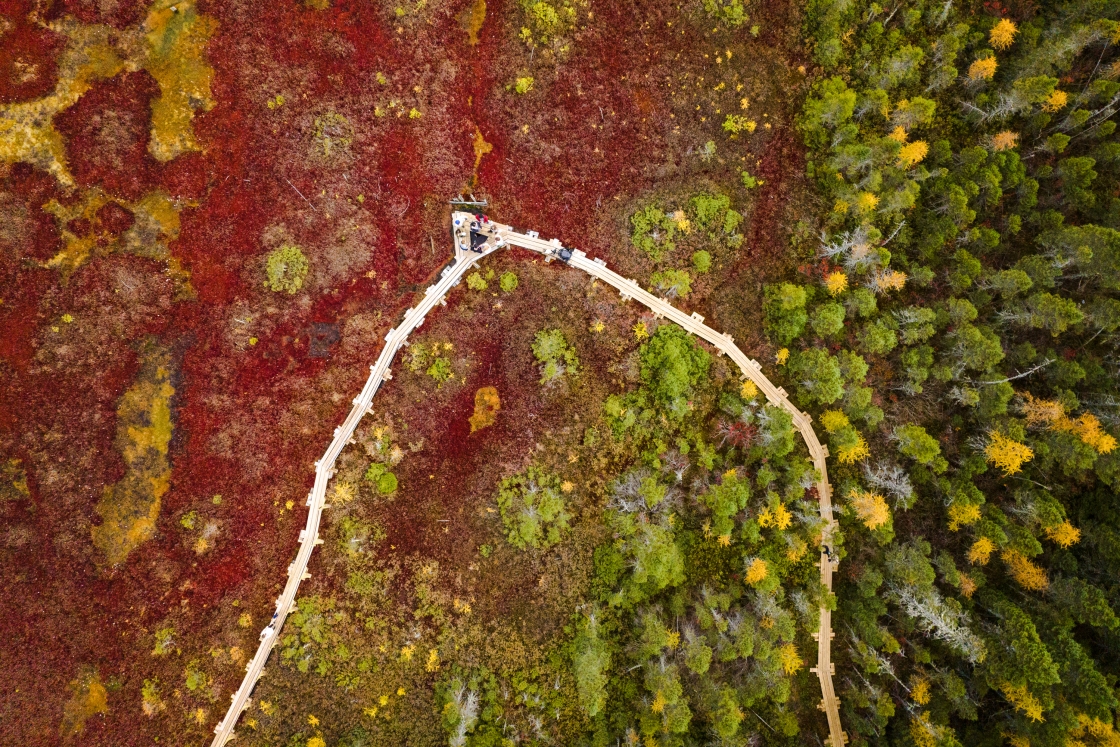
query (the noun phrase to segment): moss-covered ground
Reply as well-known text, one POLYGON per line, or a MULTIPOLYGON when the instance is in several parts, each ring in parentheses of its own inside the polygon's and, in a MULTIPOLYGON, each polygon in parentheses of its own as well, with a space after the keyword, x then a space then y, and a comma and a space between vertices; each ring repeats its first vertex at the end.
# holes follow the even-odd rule
MULTIPOLYGON (((792 126, 810 71, 799 45, 800 18, 789 2, 759 3, 740 27, 708 15, 702 3, 557 3, 556 23, 511 0, 405 2, 35 2, 0 1, 0 464, 0 660, 7 682, 0 703, 0 742, 111 745, 204 744, 240 678, 295 550, 312 469, 357 392, 389 329, 449 257, 447 198, 466 190, 489 200, 494 217, 586 250, 648 286, 690 272, 690 291, 677 297, 762 360, 761 280, 784 268, 785 247, 806 211, 801 146, 792 126), (650 207, 692 222, 656 261, 634 244, 632 216, 650 207), (294 293, 267 288, 270 253, 298 246, 309 268, 294 293), (742 219, 730 229, 700 226, 693 197, 720 194, 742 219)), ((397 629, 424 592, 441 625, 458 626, 488 662, 507 657, 524 673, 557 641, 591 578, 590 552, 607 531, 598 522, 611 466, 583 437, 609 397, 635 385, 638 323, 655 324, 585 278, 512 251, 487 261, 487 290, 462 287, 422 327, 362 430, 368 446, 375 425, 403 452, 388 493, 364 479, 370 457, 344 456, 342 468, 356 495, 334 518, 304 596, 343 607, 347 583, 383 588, 397 629), (500 482, 536 460, 567 483, 568 539, 545 554, 516 554, 504 541, 495 496, 500 482), (546 329, 561 329, 579 358, 579 372, 545 385, 530 345, 546 329), (355 579, 340 539, 347 531, 385 576, 355 579), (492 386, 501 405, 491 424, 471 431, 479 390, 492 386), (502 290, 507 271, 519 277, 516 289, 502 290)), ((272 664, 257 701, 272 699, 276 716, 254 715, 268 735, 293 734, 298 721, 353 714, 290 667, 272 664), (309 712, 301 686, 324 706, 309 712)), ((399 667, 399 687, 432 697, 451 665, 427 673, 428 649, 416 644, 417 668, 399 667)), ((414 725, 417 743, 435 740, 440 724, 395 706, 409 696, 390 696, 391 742, 414 725)))

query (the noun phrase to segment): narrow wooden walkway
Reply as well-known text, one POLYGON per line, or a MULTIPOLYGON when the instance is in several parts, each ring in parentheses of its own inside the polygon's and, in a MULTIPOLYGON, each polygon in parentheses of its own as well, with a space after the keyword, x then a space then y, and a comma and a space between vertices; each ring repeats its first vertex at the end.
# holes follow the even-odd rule
MULTIPOLYGON (((624 299, 634 300, 650 308, 658 316, 669 319, 726 354, 739 368, 743 378, 753 381, 772 404, 788 411, 808 448, 812 461, 821 478, 816 486, 823 525, 822 548, 828 545, 836 524, 832 514, 831 489, 827 476, 827 448, 821 444, 811 425, 811 417, 794 407, 781 387, 776 387, 762 374, 758 362, 747 357, 728 336, 709 328, 699 314, 688 315, 643 289, 634 280, 626 279, 609 269, 601 259, 589 259, 584 252, 564 247, 558 239, 541 240, 536 232, 518 233, 512 227, 487 220, 479 224, 471 213, 455 212, 452 217, 456 256, 435 285, 428 287, 421 303, 405 312, 402 324, 386 334, 386 344, 370 372, 367 382, 322 458, 315 465, 315 482, 307 500, 309 511, 306 527, 300 532, 298 556, 288 568, 288 579, 270 623, 261 633, 259 645, 224 718, 216 727, 212 747, 222 747, 235 736, 234 729, 241 713, 251 705, 251 696, 289 612, 293 609, 300 582, 310 576, 306 569, 314 547, 322 543, 317 534, 326 498, 327 484, 335 472, 334 464, 364 416, 372 413, 371 402, 383 381, 391 379, 390 363, 413 330, 421 325, 426 316, 482 257, 505 246, 516 246, 544 255, 547 261, 560 260, 616 288, 624 299), (471 250, 471 223, 485 242, 471 250)), ((821 605, 819 630, 814 635, 818 642, 817 666, 812 669, 820 681, 822 697, 819 707, 827 716, 831 747, 842 747, 849 740, 841 725, 833 683, 834 666, 831 662, 831 611, 821 605)), ((822 583, 831 592, 835 564, 822 549, 819 563, 822 583)))

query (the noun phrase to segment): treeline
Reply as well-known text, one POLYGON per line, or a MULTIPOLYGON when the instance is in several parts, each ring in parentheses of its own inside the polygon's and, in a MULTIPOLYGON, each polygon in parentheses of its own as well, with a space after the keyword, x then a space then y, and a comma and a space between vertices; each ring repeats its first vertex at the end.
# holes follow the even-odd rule
POLYGON ((1120 424, 1117 345, 1120 338, 1120 145, 1114 129, 1120 98, 1120 2, 1017 3, 1013 15, 996 3, 907 2, 884 6, 863 0, 812 0, 805 25, 821 73, 799 121, 809 151, 808 174, 819 197, 819 235, 800 238, 798 249, 812 256, 797 279, 767 287, 766 320, 787 387, 829 435, 837 496, 846 503, 833 651, 843 720, 853 744, 1058 746, 1120 744, 1114 725, 1120 642, 1120 450, 1113 435, 1120 424))

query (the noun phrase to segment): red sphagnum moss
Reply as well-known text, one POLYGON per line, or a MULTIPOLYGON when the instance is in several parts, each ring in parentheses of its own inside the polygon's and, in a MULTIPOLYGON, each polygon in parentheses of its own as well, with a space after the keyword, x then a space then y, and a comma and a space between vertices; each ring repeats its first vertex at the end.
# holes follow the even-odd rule
MULTIPOLYGON (((177 48, 161 47, 160 24, 179 23, 168 4, 0 2, 0 108, 50 97, 62 78, 63 29, 99 25, 119 58, 52 119, 71 183, 17 158, 0 166, 0 458, 21 460, 29 491, 0 505, 7 536, 0 553, 0 658, 5 664, 7 710, 20 716, 0 723, 0 742, 28 743, 75 728, 82 710, 82 744, 203 743, 244 670, 240 653, 253 651, 303 524, 313 465, 359 389, 387 331, 449 256, 447 199, 468 188, 489 199, 494 216, 595 253, 627 273, 649 272, 627 240, 629 214, 651 194, 687 194, 750 169, 765 185, 735 200, 748 217, 743 248, 733 261, 714 268, 707 289, 688 301, 745 341, 758 313, 743 307, 762 265, 778 262, 802 155, 790 121, 804 76, 795 71, 798 21, 783 1, 758 13, 768 24, 759 39, 712 29, 711 22, 670 2, 603 4, 581 14, 566 39, 567 53, 531 52, 518 38, 523 12, 516 2, 429 2, 417 17, 396 15, 391 3, 180 3, 201 25, 177 48), (170 483, 158 487, 152 526, 110 559, 97 547, 106 489, 162 470, 122 460, 121 409, 145 385, 168 394, 171 434, 164 448, 170 483), (273 293, 262 286, 267 254, 282 245, 300 246, 311 267, 298 294, 273 293), (161 85, 198 85, 209 84, 157 117, 177 134, 152 147, 152 113, 161 85), (724 114, 747 107, 760 127, 732 141, 720 128, 724 114), (175 717, 139 718, 144 680, 159 680, 157 698, 175 717), (160 194, 177 231, 163 231, 136 206, 160 194), (104 687, 75 707, 73 681, 92 682, 92 666, 104 687), (82 261, 50 262, 77 240, 82 261), (97 189, 107 197, 87 216, 80 208, 97 189), (522 95, 511 84, 528 73, 536 82, 522 95), (707 140, 717 144, 711 161, 696 156, 707 140)), ((458 288, 418 336, 451 344, 452 378, 437 397, 406 378, 377 397, 376 410, 405 427, 398 440, 417 449, 397 470, 409 499, 396 498, 378 552, 433 558, 452 571, 470 566, 478 545, 447 538, 476 535, 486 518, 475 499, 562 429, 584 429, 540 389, 527 341, 547 323, 566 326, 586 373, 576 401, 590 412, 622 375, 609 371, 614 351, 594 352, 587 329, 602 314, 616 314, 619 351, 638 318, 636 309, 609 311, 606 294, 590 314, 586 281, 513 252, 492 261, 523 278, 510 299, 458 288), (501 412, 492 425, 471 434, 475 392, 488 385, 501 393, 501 412)), ((532 607, 534 594, 498 575, 488 596, 507 611, 532 607)))

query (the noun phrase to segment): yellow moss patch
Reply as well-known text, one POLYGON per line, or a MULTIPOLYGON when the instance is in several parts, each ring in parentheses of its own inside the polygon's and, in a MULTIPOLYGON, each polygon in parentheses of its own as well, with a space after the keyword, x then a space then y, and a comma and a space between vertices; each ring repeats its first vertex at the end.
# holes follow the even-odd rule
POLYGON ((479 389, 475 394, 474 412, 469 419, 472 433, 483 428, 493 425, 500 410, 500 400, 498 392, 494 387, 487 386, 479 389))
POLYGON ((64 737, 80 734, 84 729, 86 720, 94 715, 108 713, 107 692, 102 684, 96 671, 90 671, 82 674, 79 678, 71 682, 72 696, 64 705, 61 732, 64 737))
POLYGON ((97 80, 114 77, 125 68, 125 63, 114 47, 114 31, 108 26, 80 24, 71 18, 50 24, 49 29, 68 38, 67 46, 58 59, 58 82, 53 93, 32 101, 0 105, 0 161, 9 164, 25 162, 50 173, 64 186, 74 186, 74 180, 68 169, 64 142, 53 124, 54 116, 75 104, 97 80))
POLYGON ((332 494, 332 504, 337 505, 345 505, 351 502, 356 496, 356 490, 354 485, 349 482, 342 481, 335 483, 332 494))
POLYGON ((903 146, 899 152, 899 165, 909 169, 922 161, 928 153, 929 147, 927 141, 919 140, 903 146))
POLYGON ((472 144, 475 156, 475 160, 472 179, 472 185, 477 179, 477 173, 481 163, 482 157, 493 151, 493 145, 486 141, 479 128, 476 126, 475 133, 473 137, 472 144))
POLYGON ((1018 31, 1017 26, 1014 22, 1009 19, 1002 19, 993 27, 989 33, 989 41, 994 48, 998 50, 1005 50, 1011 46, 1018 31))
POLYGON ((487 8, 485 0, 474 0, 469 9, 465 19, 464 26, 468 36, 468 43, 473 46, 479 43, 479 33, 485 21, 487 8))
POLYGON ((838 271, 834 271, 825 277, 825 285, 830 295, 835 296, 841 293, 848 288, 848 279, 845 273, 838 271))
POLYGON ((773 526, 780 530, 786 530, 790 525, 792 520, 792 516, 782 503, 777 502, 772 509, 770 507, 764 508, 759 513, 757 521, 761 528, 766 528, 773 526))
POLYGON ((1079 437, 1081 441, 1085 443, 1101 454, 1106 454, 1116 449, 1117 445, 1117 440, 1102 429, 1099 421, 1093 414, 1083 413, 1080 417, 1070 422, 1069 429, 1079 437))
POLYGON ((118 252, 124 252, 166 263, 168 274, 175 284, 177 301, 194 298, 195 292, 190 283, 190 274, 170 252, 169 244, 178 238, 181 229, 180 212, 187 205, 171 198, 163 189, 150 192, 135 202, 129 202, 106 193, 97 186, 83 193, 80 200, 71 205, 64 205, 54 198, 44 206, 44 210, 55 217, 64 246, 43 266, 61 271, 64 282, 96 252, 103 255, 118 252), (109 204, 115 204, 130 212, 134 219, 131 227, 117 236, 103 229, 97 217, 98 211, 109 204), (75 219, 84 219, 92 227, 86 236, 78 236, 69 230, 68 224, 75 219))
POLYGON ((740 390, 740 396, 746 399, 752 399, 758 395, 759 390, 756 384, 748 379, 743 381, 740 390))
POLYGON ((853 464, 858 461, 866 458, 870 456, 869 446, 863 436, 859 435, 856 443, 848 447, 838 449, 837 458, 841 464, 853 464))
POLYGON ((909 727, 910 735, 917 747, 936 747, 946 741, 947 736, 952 733, 949 727, 934 725, 930 720, 930 715, 928 711, 923 711, 912 716, 909 727))
POLYGON ((192 123, 195 110, 209 111, 216 105, 211 95, 211 83, 214 72, 204 58, 205 47, 219 25, 215 19, 197 13, 193 0, 156 0, 144 22, 145 59, 143 65, 160 86, 161 95, 151 103, 152 124, 148 151, 158 160, 166 162, 185 152, 201 150, 193 134, 192 123))
POLYGON ((896 290, 900 290, 904 287, 908 277, 905 273, 894 270, 885 270, 880 272, 875 275, 874 280, 877 288, 881 291, 896 290))
POLYGON ((97 231, 96 213, 106 205, 116 201, 99 188, 95 187, 84 195, 83 199, 71 206, 65 206, 53 199, 43 206, 44 210, 56 218, 64 247, 44 265, 49 268, 60 269, 65 280, 75 270, 87 261, 101 239, 108 238, 107 233, 97 231), (69 222, 79 218, 90 222, 94 227, 87 236, 77 236, 66 227, 69 222))
POLYGON ((985 565, 989 562, 991 555, 995 548, 993 541, 987 537, 981 536, 974 542, 969 551, 968 556, 969 562, 974 565, 985 565))
POLYGON ((994 77, 998 64, 995 57, 986 57, 975 61, 970 65, 967 74, 970 80, 976 81, 990 79, 994 77))
POLYGON ((1065 409, 1063 404, 1055 400, 1048 400, 1036 399, 1030 392, 1023 392, 1024 403, 1021 407, 1026 418, 1028 427, 1048 426, 1053 427, 1065 419, 1065 409))
POLYGON ((848 417, 840 410, 826 410, 821 417, 821 423, 827 433, 832 433, 850 425, 848 417))
POLYGON ((795 644, 791 643, 787 643, 779 649, 779 657, 784 672, 788 675, 793 675, 802 667, 804 663, 799 654, 795 644))
POLYGON ((959 503, 955 503, 950 506, 948 511, 949 519, 949 529, 952 531, 958 531, 960 527, 973 524, 981 518, 981 511, 978 505, 959 503))
POLYGON ((18 459, 11 459, 0 464, 0 503, 11 500, 18 500, 28 497, 30 493, 25 470, 21 467, 22 461, 18 459))
POLYGON ((1098 419, 1090 413, 1084 413, 1076 419, 1072 419, 1066 415, 1064 406, 1058 401, 1036 399, 1029 392, 1023 393, 1024 401, 1022 409, 1027 419, 1028 427, 1044 426, 1055 431, 1075 434, 1082 441, 1099 453, 1106 454, 1116 449, 1118 444, 1115 438, 1103 430, 1098 419))
POLYGON ((915 680, 910 693, 911 700, 920 705, 927 705, 931 699, 930 686, 929 680, 923 677, 918 677, 915 680))
POLYGON ((162 497, 168 491, 171 469, 167 457, 168 445, 173 431, 170 403, 174 390, 170 382, 170 357, 165 351, 154 349, 145 353, 140 372, 136 380, 123 396, 117 410, 118 424, 116 440, 127 470, 122 480, 106 488, 96 510, 103 522, 91 529, 92 541, 105 555, 108 562, 113 565, 123 562, 131 551, 154 535, 162 497))
POLYGON ((191 129, 195 110, 210 110, 216 105, 211 95, 212 68, 204 60, 204 49, 219 25, 214 19, 197 13, 193 0, 155 0, 142 26, 120 32, 103 25, 86 25, 69 18, 51 23, 49 28, 69 40, 58 61, 58 83, 51 94, 33 101, 0 105, 0 161, 7 163, 26 162, 51 174, 65 187, 74 187, 74 179, 68 170, 65 143, 53 124, 54 116, 74 105, 97 81, 113 77, 125 71, 148 70, 160 87, 160 96, 152 101, 149 152, 160 161, 168 161, 186 151, 201 150, 191 129))
POLYGON ((1068 93, 1061 90, 1053 90, 1050 94, 1042 106, 1043 111, 1054 113, 1058 112, 1068 104, 1068 93))
POLYGON ((860 192, 856 199, 856 205, 860 212, 867 213, 875 210, 879 202, 879 197, 870 192, 860 192))
POLYGON ((998 133, 992 137, 991 144, 993 150, 998 151, 1007 150, 1014 147, 1018 144, 1019 135, 1014 132, 1005 130, 998 133))

